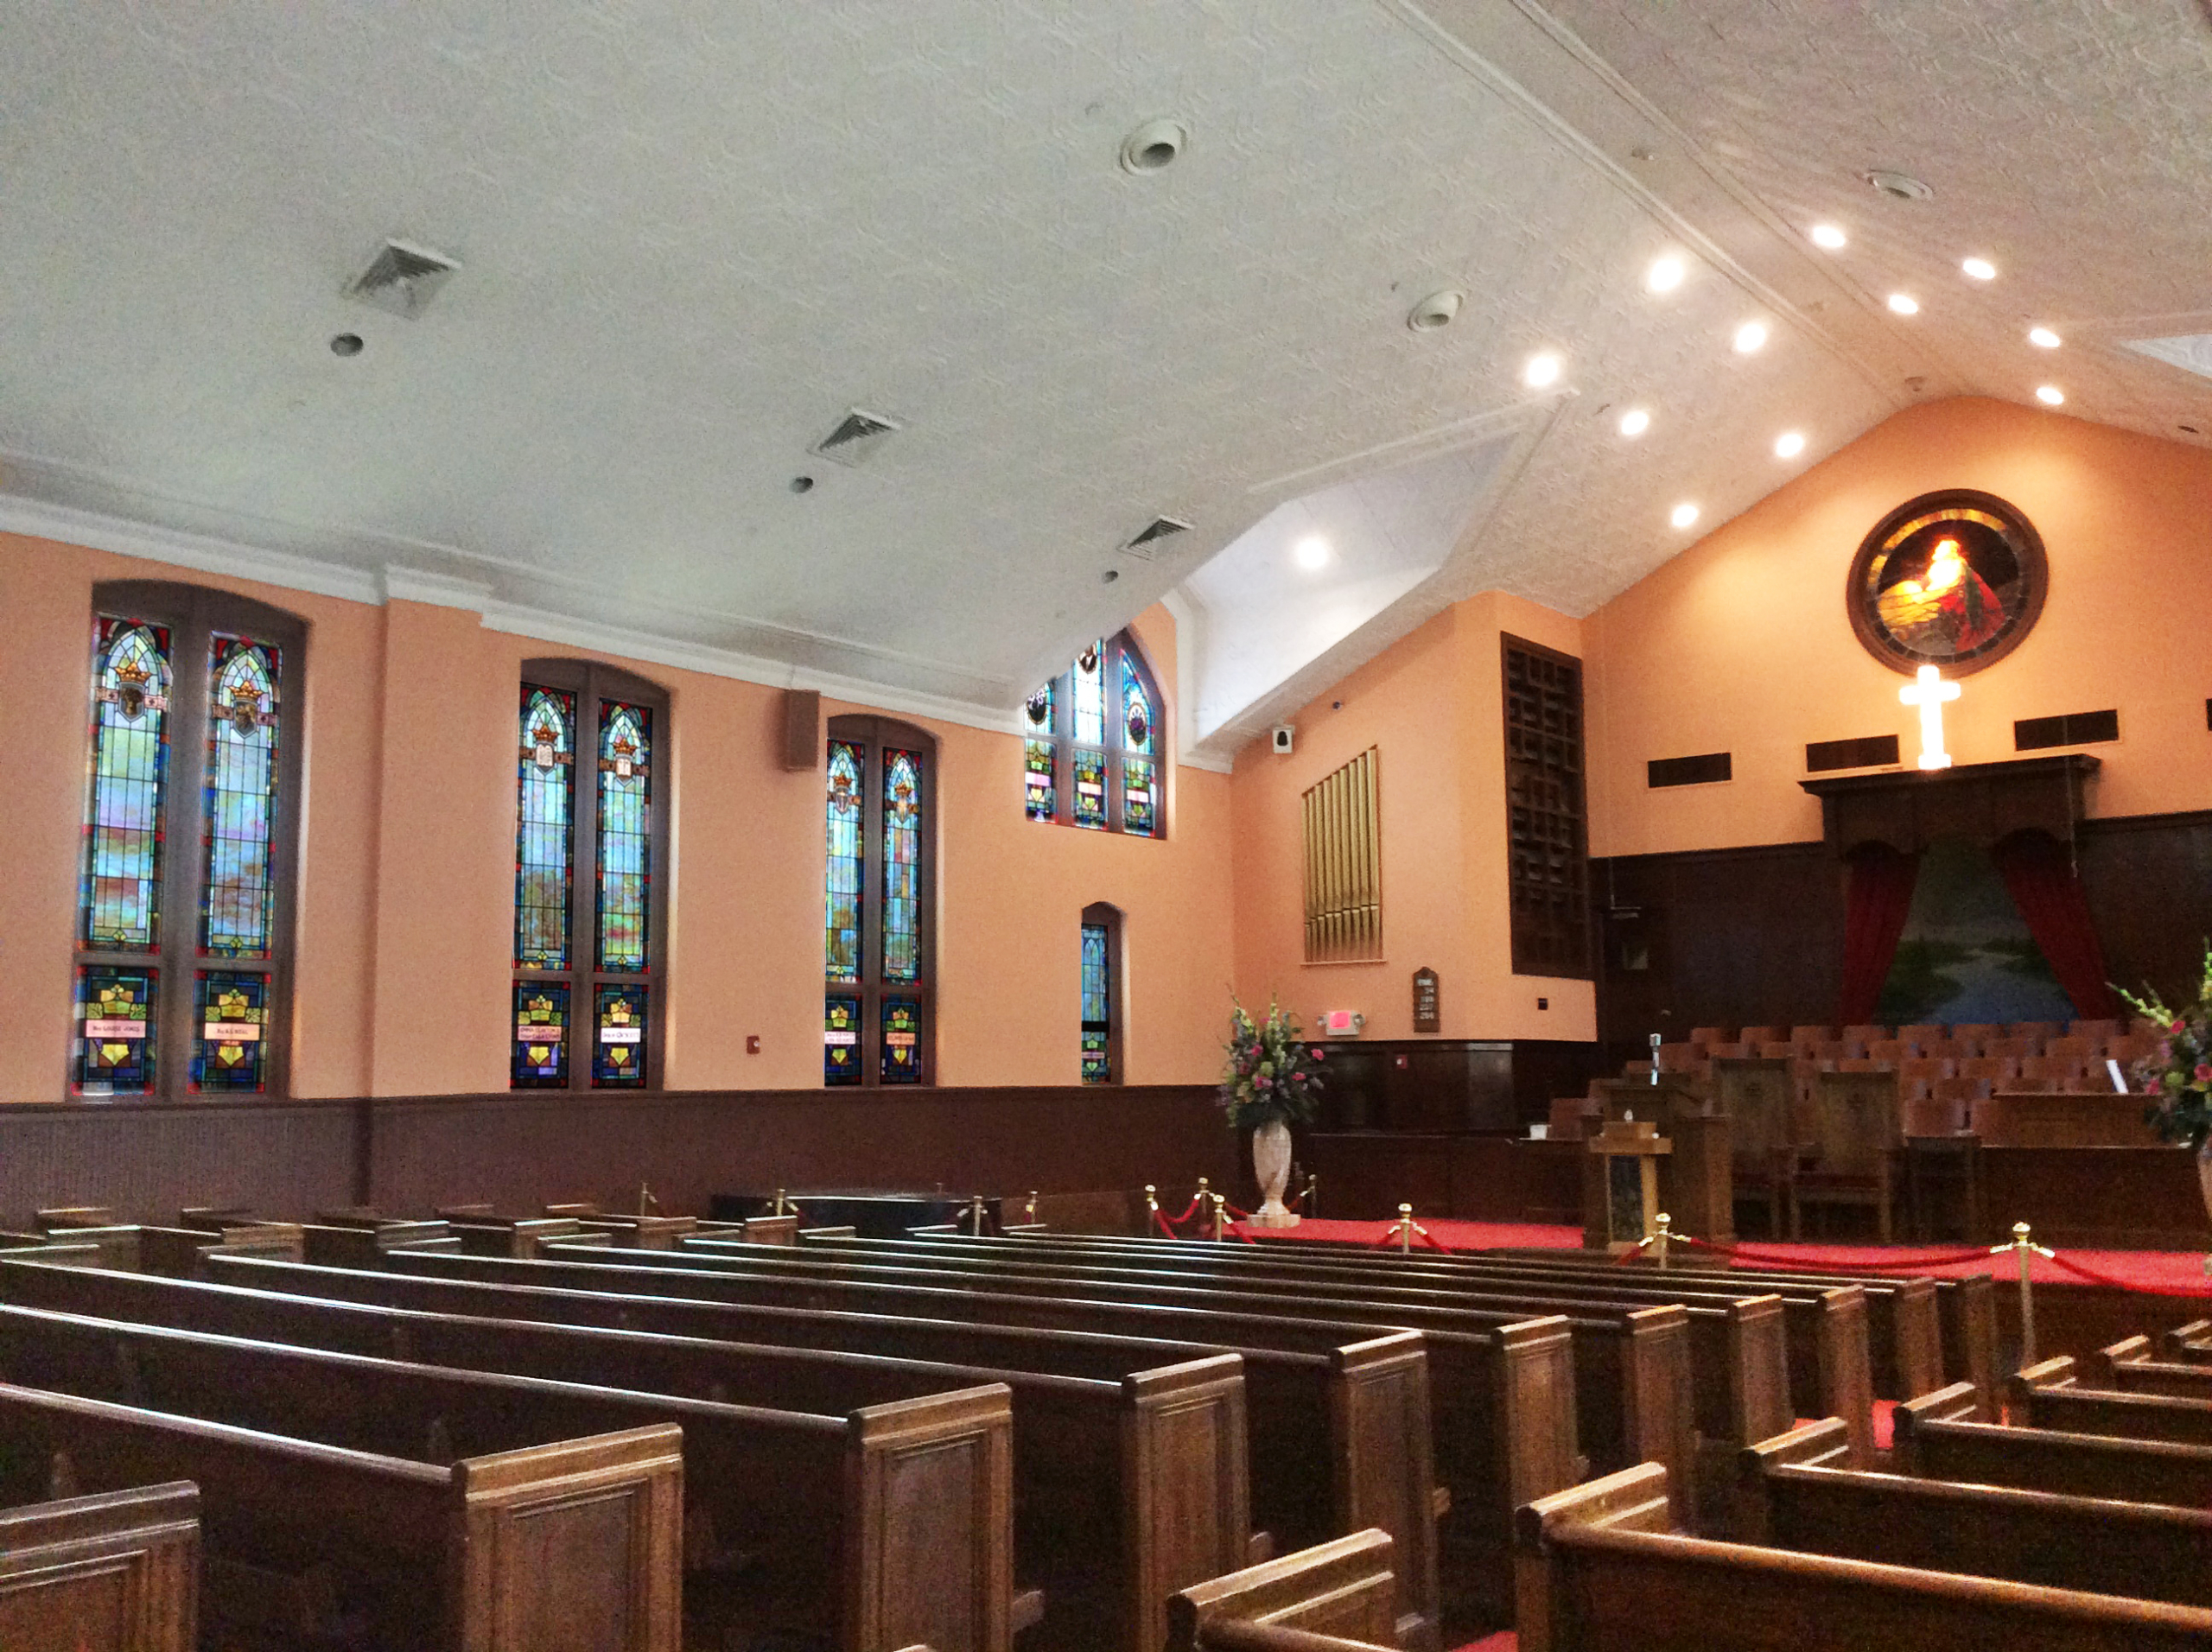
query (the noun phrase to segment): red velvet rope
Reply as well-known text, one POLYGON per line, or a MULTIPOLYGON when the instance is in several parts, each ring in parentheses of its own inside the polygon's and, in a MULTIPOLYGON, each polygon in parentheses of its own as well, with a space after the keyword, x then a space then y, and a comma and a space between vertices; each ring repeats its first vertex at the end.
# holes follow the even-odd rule
POLYGON ((1155 1207, 1153 1211, 1154 1219, 1165 1236, 1171 1240, 1177 1240, 1180 1238, 1166 1217, 1155 1207))
POLYGON ((2196 1299, 2212 1298, 2212 1285, 2161 1287, 2138 1284, 2082 1267, 2061 1255, 2053 1255, 2046 1258, 2054 1266, 2088 1282, 2136 1293, 2196 1299))
POLYGON ((1980 1247, 1933 1255, 1850 1262, 1830 1261, 1738 1246, 1724 1246, 1682 1234, 1672 1234, 1672 1242, 1713 1254, 1783 1271, 1797 1270, 1846 1273, 1910 1272, 1920 1268, 1954 1266, 1991 1260, 1990 1250, 1980 1247))

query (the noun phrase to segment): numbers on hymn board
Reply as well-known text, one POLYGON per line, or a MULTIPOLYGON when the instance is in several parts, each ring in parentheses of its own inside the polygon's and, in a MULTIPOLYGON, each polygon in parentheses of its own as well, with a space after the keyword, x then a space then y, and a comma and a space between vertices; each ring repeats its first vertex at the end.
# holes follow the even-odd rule
POLYGON ((1435 1033, 1440 1031, 1440 979, 1436 971, 1425 966, 1414 971, 1412 979, 1413 1009, 1413 1030, 1417 1033, 1435 1033))

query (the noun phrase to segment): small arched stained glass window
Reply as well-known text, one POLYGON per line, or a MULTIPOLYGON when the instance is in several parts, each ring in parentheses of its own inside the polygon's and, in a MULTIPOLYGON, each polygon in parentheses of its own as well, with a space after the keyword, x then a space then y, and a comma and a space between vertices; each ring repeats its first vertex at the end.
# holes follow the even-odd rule
POLYGON ((1027 818, 1136 836, 1160 836, 1162 832, 1160 696, 1133 637, 1127 630, 1090 645, 1063 675, 1043 685, 1026 704, 1024 717, 1024 808, 1027 818))

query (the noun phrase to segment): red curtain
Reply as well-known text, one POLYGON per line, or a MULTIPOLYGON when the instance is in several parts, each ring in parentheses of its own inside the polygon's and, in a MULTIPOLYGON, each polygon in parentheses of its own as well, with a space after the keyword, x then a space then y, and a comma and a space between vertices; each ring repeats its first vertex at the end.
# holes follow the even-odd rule
POLYGON ((2085 893, 2064 847, 2047 833, 2023 830, 2003 839, 1992 849, 1992 856, 2034 940, 2081 1019, 2116 1017, 2120 1010, 2108 980, 2085 893))
POLYGON ((1868 842, 1849 855, 1840 1023, 1857 1025, 1872 1022, 1906 921, 1916 875, 1917 861, 1885 844, 1868 842))

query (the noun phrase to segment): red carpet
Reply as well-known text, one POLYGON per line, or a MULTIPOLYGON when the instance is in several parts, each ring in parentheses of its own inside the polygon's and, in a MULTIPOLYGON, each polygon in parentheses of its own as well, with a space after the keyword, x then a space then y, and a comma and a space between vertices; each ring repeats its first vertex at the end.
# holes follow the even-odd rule
MULTIPOLYGON (((2017 1263, 2012 1254, 1955 1261, 1947 1260, 1973 1248, 1949 1242, 1918 1245, 1820 1244, 1745 1241, 1732 1265, 1956 1277, 1973 1273, 1993 1273, 2005 1281, 2017 1279, 2017 1263)), ((2212 1296, 2206 1257, 2197 1252, 2064 1250, 2057 1261, 2035 1257, 2031 1274, 2037 1285, 2105 1285, 2173 1296, 2212 1296)), ((1575 1227, 1428 1218, 1420 1222, 1435 1243, 1455 1252, 1499 1248, 1580 1249, 1582 1231, 1575 1227)), ((1290 1230, 1236 1228, 1262 1242, 1274 1236, 1376 1246, 1395 1230, 1394 1222, 1312 1219, 1290 1230)), ((1722 1259, 1706 1253, 1698 1259, 1707 1266, 1722 1259)), ((1416 1237, 1415 1253, 1432 1248, 1416 1237)))

